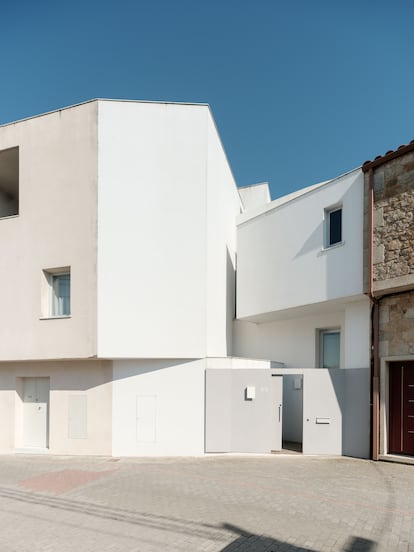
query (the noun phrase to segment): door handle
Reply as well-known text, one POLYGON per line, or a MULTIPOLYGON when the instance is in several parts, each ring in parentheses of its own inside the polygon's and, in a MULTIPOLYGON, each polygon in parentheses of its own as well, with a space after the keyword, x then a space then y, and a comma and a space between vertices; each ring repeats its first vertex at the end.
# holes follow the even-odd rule
POLYGON ((280 404, 279 403, 278 412, 278 421, 281 422, 281 409, 282 405, 280 404))

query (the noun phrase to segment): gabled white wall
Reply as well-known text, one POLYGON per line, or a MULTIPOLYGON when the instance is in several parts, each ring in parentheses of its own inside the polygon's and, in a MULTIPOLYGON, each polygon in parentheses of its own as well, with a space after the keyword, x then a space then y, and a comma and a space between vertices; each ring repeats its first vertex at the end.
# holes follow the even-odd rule
POLYGON ((251 318, 295 307, 363 294, 362 282, 363 180, 361 170, 355 170, 284 203, 279 200, 270 204, 261 214, 249 219, 247 213, 241 216, 238 228, 237 314, 238 318, 251 318), (332 248, 324 248, 325 225, 324 220, 325 209, 339 204, 343 207, 343 244, 332 248))
POLYGON ((235 217, 240 211, 240 199, 208 106, 133 102, 99 101, 98 280, 98 356, 113 358, 195 358, 213 354, 226 355, 231 346, 231 332, 234 309, 234 277, 235 217))

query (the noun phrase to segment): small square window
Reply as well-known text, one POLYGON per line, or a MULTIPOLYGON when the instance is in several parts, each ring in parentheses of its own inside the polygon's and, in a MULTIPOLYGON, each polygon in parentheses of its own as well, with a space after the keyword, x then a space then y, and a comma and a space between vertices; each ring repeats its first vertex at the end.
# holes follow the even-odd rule
POLYGON ((340 368, 340 331, 336 328, 331 330, 319 330, 319 366, 323 368, 340 368))
POLYGON ((42 318, 59 317, 71 316, 71 275, 69 266, 64 268, 43 270, 44 277, 42 287, 42 318))
POLYGON ((325 242, 325 247, 330 247, 334 245, 338 244, 342 242, 342 207, 337 207, 325 211, 325 219, 326 229, 325 233, 326 237, 325 242))

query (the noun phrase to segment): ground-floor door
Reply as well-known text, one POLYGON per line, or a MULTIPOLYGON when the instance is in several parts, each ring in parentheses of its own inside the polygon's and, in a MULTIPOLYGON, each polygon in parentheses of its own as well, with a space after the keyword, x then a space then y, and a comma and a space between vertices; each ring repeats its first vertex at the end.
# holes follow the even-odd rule
POLYGON ((273 437, 272 450, 276 451, 280 451, 282 448, 282 433, 283 393, 283 376, 272 376, 272 395, 273 415, 275 419, 274 427, 275 429, 273 437))
POLYGON ((390 364, 389 373, 389 441, 388 452, 399 454, 414 455, 414 362, 395 362, 390 364))
POLYGON ((43 377, 37 378, 23 378, 23 448, 44 449, 48 447, 48 416, 49 394, 50 385, 49 378, 43 377))

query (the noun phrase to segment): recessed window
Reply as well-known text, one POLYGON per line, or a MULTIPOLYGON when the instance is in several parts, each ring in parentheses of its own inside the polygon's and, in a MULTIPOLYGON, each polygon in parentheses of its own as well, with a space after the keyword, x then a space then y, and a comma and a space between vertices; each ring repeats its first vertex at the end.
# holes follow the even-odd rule
POLYGON ((19 213, 19 147, 15 147, 0 151, 0 218, 18 215, 19 213))
POLYGON ((328 247, 338 244, 342 242, 342 207, 337 207, 325 211, 326 235, 325 246, 328 247))
POLYGON ((323 368, 339 368, 340 364, 340 332, 337 328, 332 330, 319 330, 319 366, 323 368))
POLYGON ((66 316, 70 315, 70 273, 66 273, 62 274, 51 274, 51 290, 52 294, 51 303, 51 311, 52 316, 66 316))
POLYGON ((43 270, 44 278, 44 283, 42 295, 42 318, 57 317, 66 317, 71 315, 71 276, 69 267, 64 268, 43 270))

